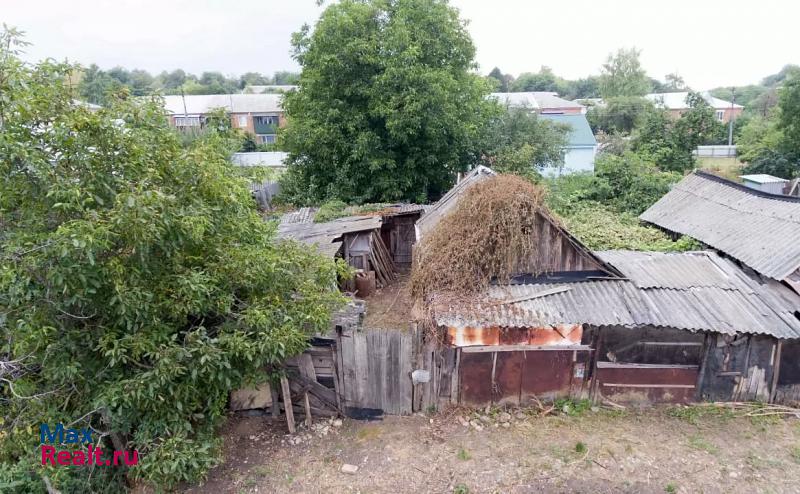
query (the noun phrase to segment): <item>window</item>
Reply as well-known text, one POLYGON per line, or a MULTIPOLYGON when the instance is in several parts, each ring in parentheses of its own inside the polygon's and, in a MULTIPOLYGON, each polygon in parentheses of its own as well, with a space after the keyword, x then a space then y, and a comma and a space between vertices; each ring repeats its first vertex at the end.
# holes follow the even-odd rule
POLYGON ((721 122, 723 121, 724 117, 724 110, 717 110, 716 113, 716 119, 721 122))
POLYGON ((245 115, 238 115, 238 126, 239 128, 243 128, 247 127, 247 116, 245 115))
POLYGON ((175 117, 175 127, 199 127, 201 124, 200 117, 196 116, 188 117, 185 116, 181 117, 175 117))
POLYGON ((271 144, 275 142, 275 137, 277 137, 273 134, 269 134, 267 135, 257 135, 257 139, 260 144, 271 144))
POLYGON ((278 117, 276 116, 257 116, 256 119, 257 123, 261 125, 277 125, 278 123, 278 117))

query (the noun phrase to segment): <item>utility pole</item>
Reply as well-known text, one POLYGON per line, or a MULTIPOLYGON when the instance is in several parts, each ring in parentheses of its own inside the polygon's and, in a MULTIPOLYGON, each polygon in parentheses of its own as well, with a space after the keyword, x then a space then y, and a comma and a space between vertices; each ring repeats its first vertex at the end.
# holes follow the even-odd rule
POLYGON ((732 146, 733 136, 733 126, 735 114, 734 112, 735 96, 735 87, 732 87, 732 92, 731 111, 729 121, 728 144, 728 146, 732 146))

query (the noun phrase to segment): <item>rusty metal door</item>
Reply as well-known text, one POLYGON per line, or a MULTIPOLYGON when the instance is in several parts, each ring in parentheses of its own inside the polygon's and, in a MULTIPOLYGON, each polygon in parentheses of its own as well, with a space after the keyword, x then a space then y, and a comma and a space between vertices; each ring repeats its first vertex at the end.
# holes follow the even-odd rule
POLYGON ((461 404, 472 406, 484 406, 488 404, 527 404, 537 400, 552 400, 556 398, 570 396, 579 392, 583 383, 584 362, 588 357, 589 351, 564 350, 492 351, 492 347, 481 347, 481 350, 462 351, 459 365, 460 385, 459 400, 461 404), (578 377, 575 372, 576 367, 581 369, 578 377))

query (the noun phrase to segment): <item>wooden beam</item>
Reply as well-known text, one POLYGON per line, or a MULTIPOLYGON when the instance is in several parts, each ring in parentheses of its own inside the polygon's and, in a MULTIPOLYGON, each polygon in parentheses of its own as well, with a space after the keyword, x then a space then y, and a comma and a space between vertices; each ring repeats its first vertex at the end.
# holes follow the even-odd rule
POLYGON ((296 430, 295 427, 294 416, 292 408, 291 394, 288 380, 284 375, 280 379, 283 399, 287 422, 288 429, 291 434, 294 434, 296 430))
POLYGON ((781 357, 782 347, 782 340, 778 340, 777 345, 773 367, 773 373, 770 393, 769 400, 770 403, 774 402, 776 396, 779 377, 781 357))

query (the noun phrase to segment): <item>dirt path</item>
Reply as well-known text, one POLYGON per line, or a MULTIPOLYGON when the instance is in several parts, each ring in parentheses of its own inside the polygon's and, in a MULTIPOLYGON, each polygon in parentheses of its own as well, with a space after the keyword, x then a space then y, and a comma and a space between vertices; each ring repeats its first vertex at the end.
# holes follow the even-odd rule
POLYGON ((724 416, 702 416, 673 409, 660 409, 640 412, 587 411, 579 416, 530 417, 510 409, 510 418, 497 412, 472 414, 457 410, 428 417, 391 417, 378 422, 345 421, 341 428, 329 423, 315 425, 316 431, 299 432, 300 444, 289 444, 284 425, 263 417, 233 418, 225 428, 226 463, 212 471, 207 483, 186 490, 193 493, 339 493, 445 493, 628 492, 633 493, 800 492, 800 421, 795 419, 759 420, 724 416), (355 475, 340 472, 343 463, 359 466, 355 475), (483 430, 461 423, 471 419, 483 430))

